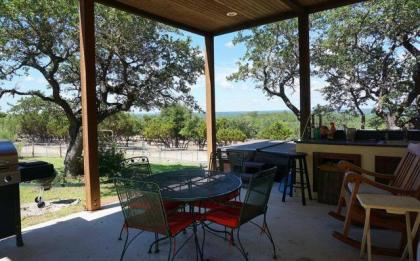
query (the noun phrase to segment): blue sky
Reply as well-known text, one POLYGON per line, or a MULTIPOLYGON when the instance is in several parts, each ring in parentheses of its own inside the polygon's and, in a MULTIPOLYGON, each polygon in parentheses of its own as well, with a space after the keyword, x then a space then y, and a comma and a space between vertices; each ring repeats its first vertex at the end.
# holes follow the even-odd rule
MULTIPOLYGON (((227 81, 226 77, 237 69, 236 63, 245 51, 244 45, 233 46, 232 41, 235 33, 223 35, 215 38, 215 73, 216 95, 216 111, 254 111, 283 110, 287 109, 281 99, 276 97, 268 99, 260 89, 255 89, 255 84, 250 81, 236 83, 227 81)), ((37 89, 46 91, 47 83, 40 73, 34 71, 30 71, 29 75, 18 77, 11 82, 3 82, 2 88, 10 88, 18 85, 21 90, 37 89)), ((198 81, 196 85, 192 87, 192 93, 202 108, 205 109, 205 86, 204 75, 198 81)), ((312 106, 318 104, 325 104, 320 94, 317 90, 322 87, 324 81, 315 77, 311 77, 312 99, 312 106)), ((5 112, 10 108, 10 104, 15 104, 19 97, 4 96, 0 101, 0 109, 5 112)), ((191 37, 194 45, 198 46, 204 51, 204 37, 184 32, 185 35, 191 37)), ((299 93, 297 92, 292 95, 291 101, 297 106, 299 106, 299 93)))
MULTIPOLYGON (((226 80, 226 77, 237 70, 237 62, 245 52, 245 48, 242 44, 234 46, 232 43, 235 33, 230 34, 223 35, 215 38, 215 74, 216 96, 216 111, 255 111, 278 110, 286 110, 287 108, 279 97, 269 98, 263 94, 262 90, 255 88, 255 83, 250 81, 234 83, 226 80)), ((322 80, 316 77, 312 77, 311 81, 312 95, 311 99, 312 106, 318 104, 325 104, 325 102, 317 89, 321 88, 324 84, 322 80)), ((193 89, 193 94, 201 106, 205 109, 205 83, 203 77, 193 89)), ((199 46, 204 52, 204 38, 193 34, 185 34, 192 37, 193 43, 199 46)), ((291 101, 297 106, 299 106, 299 91, 292 95, 291 101)))

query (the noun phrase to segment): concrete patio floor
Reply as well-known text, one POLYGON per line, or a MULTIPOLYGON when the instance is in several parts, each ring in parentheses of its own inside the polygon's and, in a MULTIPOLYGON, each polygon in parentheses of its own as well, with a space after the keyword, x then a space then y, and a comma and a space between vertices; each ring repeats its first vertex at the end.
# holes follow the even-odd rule
MULTIPOLYGON (((124 241, 117 241, 118 234, 123 220, 118 204, 112 204, 99 211, 93 212, 81 212, 66 217, 30 227, 24 230, 23 235, 25 246, 20 248, 15 247, 15 237, 0 241, 0 260, 119 260, 124 241)), ((269 203, 268 220, 277 249, 278 260, 297 260, 301 261, 318 260, 359 260, 359 251, 334 239, 331 235, 332 231, 341 230, 342 224, 327 215, 328 211, 333 210, 334 206, 319 204, 316 200, 308 201, 307 206, 302 206, 299 197, 288 198, 284 204, 281 200, 281 194, 278 190, 278 184, 274 185, 269 203)), ((249 251, 249 260, 271 260, 272 251, 270 243, 266 237, 253 225, 247 224, 241 229, 241 236, 244 247, 249 251)), ((206 232, 206 238, 204 254, 206 259, 213 261, 236 260, 243 260, 237 249, 225 241, 206 232)), ((153 233, 144 233, 132 243, 125 256, 125 260, 166 260, 168 251, 168 243, 162 242, 160 254, 147 254, 148 247, 154 238, 153 233)), ((399 241, 399 235, 394 233, 374 230, 372 237, 373 242, 378 244, 396 246, 399 241)), ((190 240, 177 256, 175 260, 195 260, 195 250, 194 241, 190 240)), ((181 233, 177 238, 177 246, 181 245, 188 236, 181 233)), ((374 260, 399 260, 396 258, 374 256, 374 260)), ((361 238, 361 229, 356 228, 351 232, 356 236, 361 238)), ((198 236, 201 241, 202 233, 200 229, 198 236)))

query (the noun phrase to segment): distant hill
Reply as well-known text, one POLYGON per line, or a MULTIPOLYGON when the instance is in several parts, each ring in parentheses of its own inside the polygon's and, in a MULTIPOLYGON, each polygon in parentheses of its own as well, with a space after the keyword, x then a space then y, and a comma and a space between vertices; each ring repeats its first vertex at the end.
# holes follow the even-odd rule
MULTIPOLYGON (((250 113, 256 113, 260 115, 266 114, 281 113, 292 113, 291 111, 287 110, 268 110, 266 111, 234 111, 220 112, 216 112, 216 117, 234 117, 239 116, 250 113)), ((141 112, 139 113, 135 113, 136 116, 140 116, 149 115, 151 116, 160 114, 157 112, 141 112)), ((371 114, 373 110, 373 108, 365 108, 361 110, 367 115, 371 114)), ((199 113, 200 116, 204 116, 204 113, 199 113)))
POLYGON ((271 110, 269 111, 240 111, 222 112, 216 112, 216 116, 221 117, 233 117, 250 113, 267 114, 285 112, 289 112, 285 110, 271 110))

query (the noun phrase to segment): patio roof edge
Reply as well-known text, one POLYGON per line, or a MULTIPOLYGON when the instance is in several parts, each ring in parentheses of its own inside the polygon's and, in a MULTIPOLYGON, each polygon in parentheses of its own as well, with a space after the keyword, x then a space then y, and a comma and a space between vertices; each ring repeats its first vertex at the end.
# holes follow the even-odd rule
POLYGON ((143 17, 149 19, 180 29, 196 34, 203 36, 207 36, 212 35, 210 32, 204 31, 194 27, 165 18, 133 7, 123 3, 113 0, 95 0, 95 2, 100 4, 114 8, 143 17))

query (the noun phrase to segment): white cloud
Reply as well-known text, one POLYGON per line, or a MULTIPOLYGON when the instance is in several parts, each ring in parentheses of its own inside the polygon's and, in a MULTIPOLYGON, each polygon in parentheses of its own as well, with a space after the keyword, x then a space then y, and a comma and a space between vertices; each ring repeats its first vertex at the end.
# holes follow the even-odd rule
POLYGON ((29 76, 25 76, 21 81, 22 82, 34 82, 40 84, 47 84, 47 81, 43 78, 41 77, 37 78, 39 77, 34 77, 31 75, 27 75, 29 76))
POLYGON ((233 89, 235 86, 233 82, 229 81, 226 79, 227 77, 228 76, 234 72, 235 72, 235 68, 233 67, 216 67, 215 78, 215 83, 216 87, 220 87, 226 89, 233 89))
POLYGON ((228 41, 230 42, 226 42, 224 45, 225 47, 230 48, 234 48, 235 46, 232 41, 228 41))

